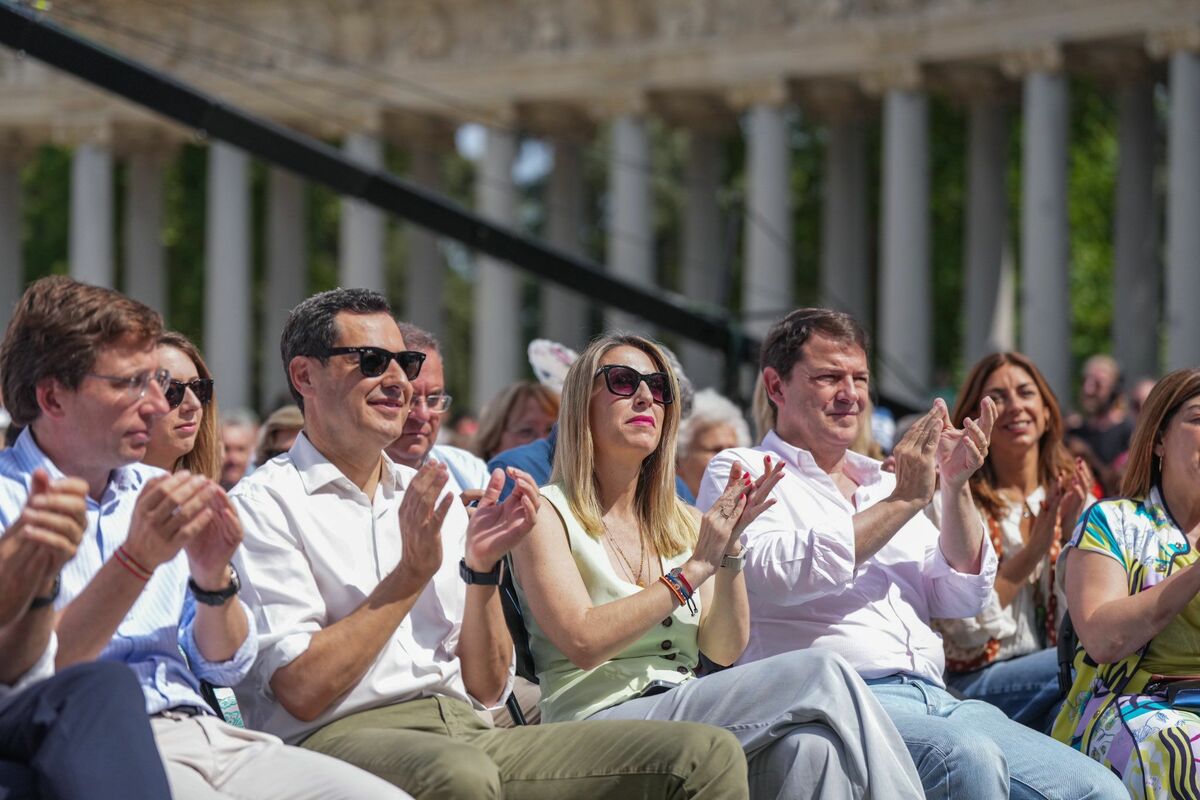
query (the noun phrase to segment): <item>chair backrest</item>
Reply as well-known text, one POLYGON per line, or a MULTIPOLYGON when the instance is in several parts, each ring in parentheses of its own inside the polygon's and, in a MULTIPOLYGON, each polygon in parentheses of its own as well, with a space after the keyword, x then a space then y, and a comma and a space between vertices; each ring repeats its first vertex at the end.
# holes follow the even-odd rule
POLYGON ((505 620, 514 644, 516 660, 516 674, 534 684, 538 683, 533 655, 529 643, 529 637, 522 614, 513 579, 511 555, 506 555, 499 589, 505 620))

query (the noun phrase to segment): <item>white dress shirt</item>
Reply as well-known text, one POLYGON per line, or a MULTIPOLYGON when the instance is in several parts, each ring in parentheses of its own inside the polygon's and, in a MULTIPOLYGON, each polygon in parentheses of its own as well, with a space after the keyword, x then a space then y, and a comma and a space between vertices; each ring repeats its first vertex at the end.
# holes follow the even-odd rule
POLYGON ((733 460, 740 460, 754 478, 762 474, 764 454, 784 460, 786 471, 772 495, 777 501, 744 531, 742 541, 747 550, 745 571, 751 611, 750 642, 740 662, 753 661, 783 652, 815 646, 836 650, 867 680, 903 672, 942 686, 944 659, 941 639, 928 625, 932 617, 974 617, 989 601, 997 563, 987 535, 983 536, 983 558, 980 574, 959 573, 947 562, 939 547, 939 531, 924 514, 916 514, 890 541, 860 567, 856 568, 853 516, 890 496, 896 478, 880 469, 880 462, 847 451, 844 472, 859 485, 851 503, 806 450, 793 447, 771 430, 758 447, 727 449, 713 458, 702 480, 697 506, 707 510, 723 492, 733 460))
POLYGON ((490 473, 484 461, 468 451, 447 445, 435 445, 431 450, 429 456, 447 466, 452 484, 458 487, 454 490, 459 494, 465 490, 486 489, 490 477, 490 473))
POLYGON ((230 495, 246 530, 238 567, 246 601, 255 611, 259 635, 259 658, 250 676, 236 690, 249 727, 264 729, 294 744, 319 727, 353 713, 416 698, 439 695, 460 699, 480 709, 484 708, 467 693, 456 653, 466 601, 466 587, 458 575, 458 563, 464 552, 468 518, 461 502, 454 500, 442 529, 443 564, 390 640, 358 683, 312 722, 304 722, 287 713, 269 688, 272 675, 306 651, 315 633, 351 614, 399 562, 402 554, 398 510, 408 482, 416 472, 383 456, 384 473, 373 498, 369 498, 318 451, 301 432, 288 454, 271 460, 237 485, 230 495))

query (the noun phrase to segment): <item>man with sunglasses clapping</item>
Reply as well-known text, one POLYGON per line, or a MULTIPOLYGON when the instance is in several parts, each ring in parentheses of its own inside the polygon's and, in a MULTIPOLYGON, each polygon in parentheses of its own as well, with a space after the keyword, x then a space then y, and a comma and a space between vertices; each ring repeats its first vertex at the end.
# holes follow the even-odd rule
POLYGON ((307 748, 351 761, 421 798, 534 797, 725 796, 716 788, 746 768, 736 741, 717 728, 658 722, 569 723, 498 730, 486 725, 476 711, 499 708, 512 687, 513 649, 497 591, 501 558, 531 530, 539 502, 538 489, 526 473, 510 470, 517 487, 505 502, 497 501, 504 474, 496 470, 471 517, 447 488, 447 467, 429 459, 417 470, 397 464, 383 451, 402 435, 425 354, 409 349, 382 294, 359 289, 339 289, 315 295, 293 309, 284 327, 281 350, 292 394, 304 413, 304 429, 289 452, 262 466, 235 488, 231 496, 247 527, 240 569, 257 622, 260 654, 253 673, 237 690, 247 720, 307 748))

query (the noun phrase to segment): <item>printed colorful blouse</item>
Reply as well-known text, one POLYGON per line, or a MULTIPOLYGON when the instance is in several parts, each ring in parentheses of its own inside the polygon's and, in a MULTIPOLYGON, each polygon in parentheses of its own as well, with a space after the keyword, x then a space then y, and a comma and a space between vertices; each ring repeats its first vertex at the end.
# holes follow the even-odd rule
MULTIPOLYGON (((1053 735, 1118 773, 1133 798, 1200 798, 1200 784, 1197 780, 1197 760, 1200 756, 1200 713, 1169 705, 1160 689, 1158 676, 1195 675, 1200 669, 1200 599, 1195 599, 1141 650, 1113 664, 1096 664, 1077 646, 1075 662, 1076 677, 1054 727, 1053 735)), ((1099 502, 1084 515, 1068 546, 1105 555, 1121 565, 1126 574, 1129 595, 1151 588, 1176 571, 1195 563, 1200 557, 1173 520, 1156 487, 1145 500, 1118 499, 1099 502)))

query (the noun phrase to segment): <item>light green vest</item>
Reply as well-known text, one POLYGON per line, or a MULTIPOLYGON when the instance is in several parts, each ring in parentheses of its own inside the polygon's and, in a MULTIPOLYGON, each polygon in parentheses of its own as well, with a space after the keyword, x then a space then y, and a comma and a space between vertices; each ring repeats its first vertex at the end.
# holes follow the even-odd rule
MULTIPOLYGON (((653 627, 636 642, 616 657, 594 669, 585 672, 573 664, 550 642, 534 619, 518 580, 516 585, 542 692, 540 705, 543 722, 579 720, 638 695, 655 679, 678 683, 694 677, 693 669, 698 663, 699 614, 693 617, 687 607, 677 607, 670 617, 653 627)), ((571 513, 567 499, 559 485, 542 486, 541 493, 557 512, 564 523, 571 551, 593 606, 599 606, 638 593, 642 588, 622 578, 613 567, 601 541, 588 535, 571 513)), ((662 562, 666 570, 682 565, 691 554, 686 552, 662 562)), ((694 598, 698 608, 700 597, 698 592, 694 598)))

